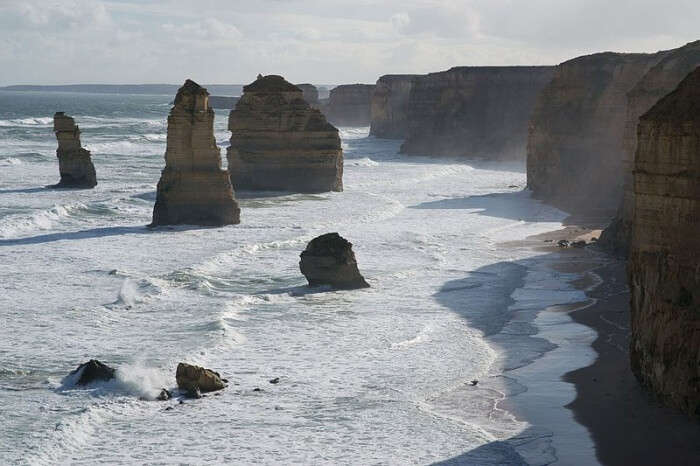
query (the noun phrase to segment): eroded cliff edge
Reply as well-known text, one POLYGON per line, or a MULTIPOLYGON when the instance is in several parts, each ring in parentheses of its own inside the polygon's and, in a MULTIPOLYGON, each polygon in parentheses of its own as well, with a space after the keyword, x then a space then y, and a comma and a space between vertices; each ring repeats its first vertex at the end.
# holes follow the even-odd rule
POLYGON ((634 169, 633 227, 628 269, 631 292, 631 334, 630 353, 632 370, 641 382, 668 403, 692 415, 700 416, 700 233, 700 115, 700 68, 696 68, 671 94, 660 101, 640 119, 637 134, 637 148, 634 169))
POLYGON ((448 156, 474 158, 524 160, 529 120, 538 95, 551 79, 554 71, 554 67, 537 67, 515 66, 511 67, 457 67, 443 72, 433 73, 415 78, 410 94, 408 105, 408 127, 406 139, 401 148, 402 153, 415 155, 448 156))
POLYGON ((157 186, 157 197, 153 212, 153 220, 151 226, 179 224, 208 225, 222 225, 239 223, 240 210, 234 196, 228 172, 222 169, 220 151, 216 144, 213 131, 214 113, 208 101, 209 94, 206 90, 193 81, 187 80, 178 92, 168 118, 167 141, 165 157, 166 165, 157 186))
POLYGON ((414 80, 421 75, 385 75, 378 78, 371 101, 371 123, 370 134, 378 138, 397 139, 405 139, 408 134, 408 105, 414 80))
POLYGON ((256 81, 244 87, 244 94, 229 115, 229 129, 231 133, 231 144, 228 150, 228 167, 233 185, 236 190, 255 190, 308 192, 342 191, 343 157, 338 130, 330 124, 319 110, 312 108, 304 98, 302 90, 277 75, 259 76, 256 81))

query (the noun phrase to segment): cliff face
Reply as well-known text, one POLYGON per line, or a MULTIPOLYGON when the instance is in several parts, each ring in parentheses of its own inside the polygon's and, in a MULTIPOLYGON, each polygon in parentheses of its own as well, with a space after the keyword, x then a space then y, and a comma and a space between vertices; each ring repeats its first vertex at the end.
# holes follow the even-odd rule
POLYGON ((193 81, 187 80, 179 90, 168 118, 167 143, 165 156, 166 164, 157 187, 157 198, 154 208, 152 225, 188 224, 201 225, 222 225, 239 223, 240 210, 234 196, 228 172, 221 169, 221 158, 213 133, 214 112, 208 102, 208 92, 193 81))
POLYGON ((341 85, 336 87, 331 90, 327 105, 324 110, 329 122, 337 126, 349 126, 360 127, 369 126, 371 121, 370 107, 374 85, 362 84, 353 84, 351 85, 341 85))
POLYGON ((527 158, 528 186, 536 196, 568 210, 599 208, 611 210, 617 208, 622 191, 623 177, 623 158, 622 137, 627 117, 627 94, 650 68, 663 58, 663 54, 620 54, 607 52, 573 59, 558 66, 554 77, 539 97, 529 128, 527 158))
POLYGON ((58 142, 57 157, 59 162, 60 182, 52 187, 59 188, 92 188, 97 185, 95 168, 92 162, 90 152, 85 149, 81 146, 79 127, 75 123, 73 118, 64 114, 63 112, 57 112, 54 116, 54 130, 58 142))
POLYGON ((635 161, 632 236, 628 268, 631 291, 631 337, 630 352, 632 369, 641 382, 670 404, 692 415, 700 416, 700 234, 700 102, 700 68, 696 68, 671 94, 660 101, 640 119, 637 135, 638 142, 635 161))
POLYGON ((297 84, 296 86, 302 90, 303 94, 303 98, 313 107, 318 106, 319 102, 319 96, 318 89, 314 85, 310 84, 297 84))
POLYGON ((408 133, 408 104, 414 80, 421 75, 386 75, 379 78, 375 86, 371 101, 371 125, 370 134, 378 138, 399 139, 405 138, 408 133))
POLYGON ((613 252, 622 255, 626 255, 630 238, 634 191, 632 171, 637 143, 637 128, 639 117, 645 113, 658 101, 676 88, 681 81, 696 67, 700 65, 700 40, 680 48, 669 51, 658 63, 649 70, 627 95, 627 113, 623 137, 622 167, 623 171, 624 189, 622 203, 616 219, 605 231, 601 237, 601 244, 613 252))
POLYGON ((235 190, 276 190, 302 192, 342 191, 343 156, 337 129, 328 123, 320 111, 310 107, 303 97, 302 91, 279 76, 271 75, 264 77, 260 76, 255 82, 245 87, 243 95, 229 116, 229 129, 232 133, 230 146, 228 150, 228 165, 235 190))
POLYGON ((537 96, 552 77, 553 67, 458 67, 446 71, 418 77, 414 80, 408 104, 408 135, 400 151, 406 154, 498 159, 524 159, 528 124, 537 96))

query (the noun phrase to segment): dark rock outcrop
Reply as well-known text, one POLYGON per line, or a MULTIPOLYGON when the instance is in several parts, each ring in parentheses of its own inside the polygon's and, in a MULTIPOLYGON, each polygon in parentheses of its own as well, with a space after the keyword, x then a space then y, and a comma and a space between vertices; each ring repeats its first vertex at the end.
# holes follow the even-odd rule
POLYGON ((303 84, 296 84, 297 87, 302 90, 304 100, 310 105, 315 108, 319 105, 319 96, 318 89, 312 84, 305 83, 303 84))
POLYGON ((96 382, 108 381, 114 378, 115 374, 115 369, 112 368, 95 359, 92 359, 87 362, 79 365, 75 370, 70 373, 70 375, 76 375, 80 373, 78 380, 74 383, 77 385, 87 385, 96 382))
POLYGON ((617 255, 626 256, 632 228, 631 224, 633 205, 634 190, 632 174, 637 143, 637 128, 640 116, 647 112, 655 103, 675 89, 678 85, 695 67, 700 66, 700 41, 695 41, 677 49, 667 52, 661 60, 646 73, 627 95, 627 113, 623 136, 622 164, 624 184, 624 190, 621 206, 616 217, 609 227, 601 234, 601 246, 617 255))
POLYGON ((198 392, 205 393, 220 390, 225 388, 226 384, 221 378, 219 373, 202 367, 180 362, 176 370, 176 380, 178 388, 186 393, 195 394, 198 392))
POLYGON ((448 156, 473 158, 525 160, 528 123, 538 95, 552 77, 555 68, 549 67, 457 67, 443 72, 433 73, 415 78, 408 103, 408 134, 401 148, 402 153, 413 155, 448 156))
POLYGON ((336 87, 331 90, 329 99, 324 111, 329 122, 336 126, 365 127, 370 125, 371 119, 371 101, 375 85, 365 84, 352 84, 350 85, 341 85, 336 87))
POLYGON ((622 137, 627 117, 627 94, 651 68, 663 58, 664 54, 625 54, 606 52, 577 58, 560 64, 553 79, 541 94, 531 120, 528 141, 527 166, 528 186, 537 197, 571 212, 598 210, 612 215, 621 200, 623 177, 623 160, 622 137))
POLYGON ((209 104, 212 108, 225 109, 229 110, 234 108, 239 98, 234 96, 212 96, 214 95, 208 97, 209 104))
POLYGON ((408 133, 408 104, 414 80, 421 75, 386 75, 380 77, 375 86, 371 102, 371 123, 370 134, 378 138, 397 139, 404 139, 408 133))
POLYGON ((632 369, 640 381, 667 402, 691 415, 700 416, 700 68, 696 68, 671 94, 661 100, 640 119, 637 135, 637 147, 634 169, 634 189, 631 244, 628 267, 631 295, 631 332, 630 353, 632 369))
POLYGON ((151 226, 179 224, 208 225, 223 225, 239 223, 240 209, 235 199, 228 172, 222 169, 220 152, 213 135, 214 112, 208 102, 208 91, 192 81, 188 79, 178 92, 173 106, 168 117, 168 131, 165 158, 166 164, 157 187, 157 195, 151 226))
POLYGON ((356 258, 352 249, 352 244, 343 238, 337 233, 328 233, 313 239, 307 246, 300 256, 300 269, 308 281, 310 286, 329 285, 339 289, 352 289, 365 288, 369 286, 358 270, 356 258))
POLYGON ((57 157, 59 162, 60 182, 52 187, 59 188, 80 188, 87 189, 95 187, 97 184, 95 168, 92 162, 90 152, 81 146, 79 127, 75 124, 74 119, 63 112, 56 112, 54 116, 54 130, 58 142, 57 157))
POLYGON ((338 130, 330 124, 319 110, 313 108, 304 100, 302 91, 280 76, 268 75, 257 80, 244 88, 244 94, 229 115, 229 129, 231 133, 231 144, 228 150, 228 167, 235 190, 262 190, 304 192, 342 191, 343 157, 338 130))

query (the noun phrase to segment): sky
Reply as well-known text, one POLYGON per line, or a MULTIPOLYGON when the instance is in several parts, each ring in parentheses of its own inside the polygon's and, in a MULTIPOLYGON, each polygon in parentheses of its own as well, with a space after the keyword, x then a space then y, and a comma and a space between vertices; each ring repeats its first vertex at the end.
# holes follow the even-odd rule
POLYGON ((310 82, 319 84, 372 83, 383 74, 432 72, 465 65, 552 65, 580 55, 602 51, 649 52, 676 47, 700 38, 700 0, 391 0, 376 2, 361 0, 161 0, 0 0, 0 86, 13 84, 140 83, 182 83, 187 77, 206 84, 251 83, 257 74, 281 74, 292 82, 310 82))

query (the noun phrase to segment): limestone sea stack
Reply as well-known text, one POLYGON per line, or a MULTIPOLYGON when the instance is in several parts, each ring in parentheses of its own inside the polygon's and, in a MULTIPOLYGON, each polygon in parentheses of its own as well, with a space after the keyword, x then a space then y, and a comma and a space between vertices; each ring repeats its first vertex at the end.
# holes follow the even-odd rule
POLYGON ((313 84, 304 83, 295 85, 303 91, 303 97, 312 107, 316 108, 319 104, 319 95, 318 90, 313 84))
POLYGON ((59 162, 60 182, 52 187, 59 188, 92 188, 97 185, 96 172, 92 162, 90 152, 81 146, 79 127, 75 124, 74 119, 63 112, 57 112, 54 116, 54 130, 58 142, 57 157, 59 162))
POLYGON ((370 287, 358 270, 356 258, 352 249, 352 244, 337 233, 328 233, 313 239, 301 254, 300 269, 308 281, 310 286, 329 285, 339 289, 353 289, 370 287))
POLYGON ((244 94, 229 115, 229 129, 231 133, 231 144, 228 150, 228 167, 235 190, 290 191, 308 193, 334 191, 342 191, 343 157, 338 130, 330 124, 319 110, 313 108, 304 100, 302 90, 277 75, 259 76, 256 81, 244 87, 244 94))
POLYGON ((498 159, 525 160, 528 123, 538 95, 551 79, 554 71, 552 67, 517 67, 458 67, 445 71, 417 77, 413 82, 408 104, 408 131, 400 152, 411 155, 462 157, 474 159, 498 159))
POLYGON ((371 101, 375 85, 371 84, 352 84, 350 85, 341 85, 336 87, 331 90, 328 102, 325 111, 326 116, 331 123, 337 126, 360 127, 370 126, 371 118, 371 101))
POLYGON ((618 255, 625 256, 628 249, 631 231, 634 190, 632 174, 637 143, 637 128, 640 116, 647 112, 655 103, 675 89, 678 85, 695 67, 700 66, 700 41, 695 41, 677 49, 667 52, 659 62, 649 70, 627 95, 627 114, 624 129, 622 147, 622 165, 624 182, 622 203, 615 220, 611 224, 602 234, 599 243, 608 250, 618 255))
POLYGON ((631 244, 628 267, 631 295, 631 332, 630 353, 632 369, 641 382, 668 403, 694 416, 700 415, 700 69, 696 68, 671 94, 661 100, 640 119, 637 135, 637 148, 634 169, 634 191, 631 244))
POLYGON ((157 196, 154 208, 152 226, 180 224, 205 225, 215 226, 239 223, 240 210, 234 196, 228 172, 222 169, 220 152, 213 135, 214 112, 208 102, 208 91, 193 81, 187 80, 178 92, 168 118, 167 141, 165 157, 166 164, 157 187, 157 196))
POLYGON ((404 139, 408 133, 408 106, 410 94, 414 81, 419 75, 386 75, 380 77, 376 83, 371 102, 371 125, 370 134, 378 138, 397 139, 404 139))

